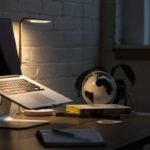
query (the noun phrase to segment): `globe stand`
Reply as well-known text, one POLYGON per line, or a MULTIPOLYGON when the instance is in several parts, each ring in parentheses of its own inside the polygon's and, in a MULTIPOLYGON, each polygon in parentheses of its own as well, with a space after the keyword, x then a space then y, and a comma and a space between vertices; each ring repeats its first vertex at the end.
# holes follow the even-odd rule
POLYGON ((34 120, 22 119, 18 119, 14 118, 10 115, 11 101, 6 98, 2 96, 1 97, 0 112, 0 128, 16 129, 21 129, 33 127, 41 125, 47 124, 50 122, 46 120, 34 120))

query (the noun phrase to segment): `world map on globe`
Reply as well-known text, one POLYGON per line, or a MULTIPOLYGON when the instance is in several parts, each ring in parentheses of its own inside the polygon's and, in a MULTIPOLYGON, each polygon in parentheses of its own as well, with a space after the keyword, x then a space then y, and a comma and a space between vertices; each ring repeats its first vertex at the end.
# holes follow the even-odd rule
POLYGON ((86 102, 89 103, 109 103, 113 101, 116 96, 117 90, 115 81, 112 76, 105 72, 101 71, 96 71, 87 75, 84 80, 82 86, 82 95, 86 102))

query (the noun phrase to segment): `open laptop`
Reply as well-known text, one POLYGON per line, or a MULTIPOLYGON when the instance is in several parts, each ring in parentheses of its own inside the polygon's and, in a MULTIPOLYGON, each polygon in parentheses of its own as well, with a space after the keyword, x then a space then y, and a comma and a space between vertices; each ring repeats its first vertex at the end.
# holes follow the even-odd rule
POLYGON ((45 86, 22 75, 21 76, 21 71, 19 63, 14 35, 11 20, 7 18, 1 18, 0 21, 0 46, 1 56, 3 57, 5 64, 5 68, 7 65, 7 71, 2 72, 2 75, 7 75, 5 76, 0 76, 0 94, 4 96, 6 98, 20 105, 25 108, 30 109, 36 109, 40 108, 51 107, 65 103, 71 102, 71 99, 68 98, 50 89, 45 86), (11 75, 6 74, 9 70, 11 74, 11 75))
POLYGON ((16 103, 25 108, 30 109, 37 109, 41 108, 54 107, 61 104, 70 102, 72 101, 68 98, 50 89, 45 86, 34 81, 22 75, 15 75, 13 76, 1 76, 0 79, 0 94, 6 98, 16 103))
POLYGON ((0 18, 0 127, 9 128, 25 128, 39 125, 44 124, 50 122, 47 120, 29 120, 15 119, 9 116, 10 110, 11 102, 13 102, 25 108, 30 109, 48 108, 67 103, 71 102, 71 99, 70 99, 63 95, 35 81, 34 81, 23 75, 22 75, 19 61, 17 53, 16 45, 13 30, 12 23, 11 19, 7 18, 0 18))

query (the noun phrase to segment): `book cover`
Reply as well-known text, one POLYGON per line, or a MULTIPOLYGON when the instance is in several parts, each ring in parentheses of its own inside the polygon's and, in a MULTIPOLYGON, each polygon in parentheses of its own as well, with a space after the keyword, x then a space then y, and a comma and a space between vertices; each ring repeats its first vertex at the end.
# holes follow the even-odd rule
POLYGON ((105 145, 104 140, 100 132, 97 131, 93 129, 76 129, 58 130, 49 130, 44 129, 42 130, 38 130, 36 135, 40 142, 46 147, 64 147, 62 146, 68 147, 73 146, 71 147, 78 146, 100 146, 105 145))

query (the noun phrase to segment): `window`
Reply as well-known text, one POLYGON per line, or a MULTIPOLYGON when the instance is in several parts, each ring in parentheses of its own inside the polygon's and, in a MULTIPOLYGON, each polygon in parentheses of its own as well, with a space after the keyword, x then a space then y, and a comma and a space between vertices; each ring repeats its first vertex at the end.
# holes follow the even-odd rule
POLYGON ((150 44, 150 9, 149 11, 150 5, 150 1, 148 0, 117 0, 116 7, 116 40, 117 44, 128 45, 146 45, 150 44))
POLYGON ((118 51, 121 53, 121 48, 122 50, 122 54, 128 53, 128 55, 126 57, 130 58, 131 56, 136 58, 140 58, 142 57, 150 59, 150 0, 116 0, 116 15, 115 38, 115 43, 118 51), (148 51, 149 55, 146 54, 148 51), (138 51, 138 53, 135 52, 138 51), (119 46, 119 50, 118 48, 119 46))

